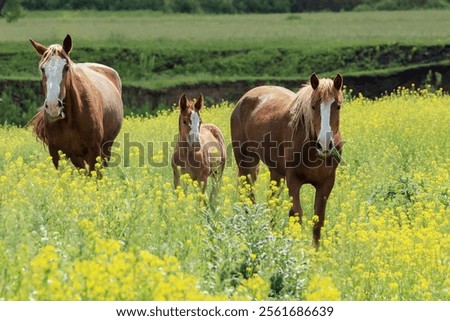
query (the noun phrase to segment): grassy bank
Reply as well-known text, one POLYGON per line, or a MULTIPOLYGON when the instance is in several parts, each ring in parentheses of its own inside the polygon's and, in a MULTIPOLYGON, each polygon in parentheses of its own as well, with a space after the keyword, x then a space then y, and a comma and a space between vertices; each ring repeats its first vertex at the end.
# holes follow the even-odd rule
POLYGON ((419 44, 431 44, 449 41, 449 11, 443 10, 418 10, 420 11, 318 13, 251 15, 207 15, 165 14, 141 11, 135 12, 58 11, 52 12, 28 12, 24 18, 13 24, 7 24, 4 20, 0 20, 1 29, 0 42, 21 42, 29 37, 49 41, 58 41, 67 33, 72 33, 76 39, 94 44, 101 42, 150 42, 153 46, 171 48, 175 42, 189 47, 218 48, 265 46, 263 47, 306 47, 311 49, 396 42, 419 44))
POLYGON ((75 61, 96 61, 105 63, 117 69, 126 83, 151 88, 162 88, 182 83, 187 83, 271 77, 304 77, 314 71, 332 73, 339 71, 345 74, 383 69, 447 59, 449 55, 445 45, 450 43, 450 11, 427 11, 317 13, 258 15, 200 15, 166 14, 147 12, 29 12, 25 18, 11 25, 0 19, 1 32, 0 37, 0 77, 37 79, 38 75, 36 68, 38 58, 26 39, 32 38, 45 44, 61 42, 66 33, 72 34, 75 44, 72 56, 75 61))
MULTIPOLYGON (((190 90, 198 84, 207 96, 214 96, 215 101, 225 98, 234 100, 255 83, 282 84, 288 82, 295 83, 291 88, 295 89, 314 72, 324 76, 331 76, 338 72, 345 76, 387 75, 430 65, 430 77, 415 82, 419 85, 431 84, 438 88, 447 77, 445 72, 433 70, 437 66, 447 66, 450 59, 450 11, 438 10, 396 12, 358 12, 249 15, 205 15, 167 14, 140 11, 128 12, 66 11, 40 12, 28 12, 25 18, 11 25, 0 19, 0 79, 25 80, 39 80, 38 64, 39 57, 29 43, 28 37, 45 44, 60 43, 66 34, 70 33, 75 41, 71 56, 75 62, 95 61, 111 66, 119 72, 125 85, 152 90, 151 100, 140 97, 125 97, 127 109, 138 113, 152 112, 156 108, 174 103, 183 90, 190 90), (243 85, 237 88, 226 88, 221 93, 220 86, 237 81, 243 85), (165 91, 173 92, 169 96, 165 91)), ((0 123, 25 124, 42 101, 40 91, 15 81, 14 85, 4 85, 0 94, 0 123)), ((393 90, 407 79, 400 82, 391 81, 393 86, 380 88, 379 93, 393 90)), ((364 92, 365 85, 358 84, 358 90, 364 92)), ((372 97, 377 89, 370 88, 372 97)))

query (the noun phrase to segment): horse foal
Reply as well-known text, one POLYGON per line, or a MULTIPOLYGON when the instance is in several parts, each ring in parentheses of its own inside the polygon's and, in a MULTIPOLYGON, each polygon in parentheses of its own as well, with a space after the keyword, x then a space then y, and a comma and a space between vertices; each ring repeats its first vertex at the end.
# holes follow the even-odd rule
POLYGON ((183 94, 180 98, 178 103, 180 110, 178 125, 179 129, 178 140, 172 158, 172 164, 175 188, 180 185, 180 175, 188 173, 192 179, 200 183, 203 193, 206 188, 209 176, 211 176, 216 180, 220 179, 225 166, 226 156, 225 144, 223 135, 218 127, 212 124, 202 124, 202 120, 200 115, 200 111, 203 106, 204 102, 203 96, 201 94, 195 102, 189 99, 183 94))

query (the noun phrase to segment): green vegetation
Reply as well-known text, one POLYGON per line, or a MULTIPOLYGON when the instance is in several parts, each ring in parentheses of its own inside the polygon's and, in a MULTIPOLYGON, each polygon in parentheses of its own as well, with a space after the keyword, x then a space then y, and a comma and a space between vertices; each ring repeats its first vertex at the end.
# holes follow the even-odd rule
MULTIPOLYGON (((92 61, 108 64, 118 70, 125 86, 134 86, 157 90, 188 84, 210 83, 219 85, 225 81, 243 81, 251 84, 259 80, 272 83, 278 83, 283 80, 298 80, 298 85, 314 71, 326 77, 338 72, 345 76, 388 73, 416 66, 441 63, 448 66, 450 46, 450 11, 429 11, 316 13, 255 15, 203 15, 169 14, 139 11, 104 12, 94 11, 46 11, 28 12, 26 17, 13 24, 0 19, 0 81, 3 81, 0 105, 0 121, 24 125, 40 102, 35 97, 40 94, 39 84, 8 84, 3 80, 39 80, 37 65, 39 58, 29 43, 28 37, 45 44, 60 43, 66 34, 70 33, 74 40, 73 60, 77 62, 92 61)), ((125 97, 129 108, 139 113, 149 111, 157 106, 145 107, 135 104, 133 97, 125 97)))
POLYGON ((9 22, 14 22, 16 21, 23 16, 23 10, 20 4, 20 0, 0 0, 0 18, 5 17, 6 21, 9 22))
POLYGON ((449 19, 450 11, 440 10, 427 10, 425 11, 378 12, 306 13, 295 14, 247 15, 204 15, 166 14, 141 11, 122 12, 72 11, 28 12, 25 18, 13 24, 7 24, 4 20, 0 20, 1 31, 0 42, 8 42, 23 43, 30 37, 47 41, 59 41, 67 33, 72 33, 77 43, 92 44, 112 43, 125 46, 131 42, 146 42, 145 46, 161 48, 186 47, 208 48, 277 47, 316 49, 333 48, 345 46, 392 43, 393 42, 430 44, 448 42, 450 25, 449 19))
POLYGON ((94 61, 106 63, 119 71, 125 83, 154 88, 172 86, 178 83, 275 77, 307 77, 312 71, 333 73, 337 70, 345 74, 363 70, 367 72, 388 68, 448 59, 448 50, 444 46, 450 43, 448 11, 434 11, 332 13, 285 15, 241 15, 237 16, 187 15, 168 15, 139 12, 124 13, 74 12, 37 12, 13 25, 0 22, 3 31, 0 37, 0 77, 37 79, 36 66, 38 59, 28 42, 28 37, 46 44, 58 42, 69 32, 76 43, 72 54, 75 61, 94 61))

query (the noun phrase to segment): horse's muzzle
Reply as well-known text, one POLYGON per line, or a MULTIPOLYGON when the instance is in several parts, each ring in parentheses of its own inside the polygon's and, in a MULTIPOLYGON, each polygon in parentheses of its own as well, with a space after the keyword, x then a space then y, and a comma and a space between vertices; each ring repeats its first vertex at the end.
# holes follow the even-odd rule
POLYGON ((46 115, 49 120, 54 121, 65 118, 63 102, 59 99, 56 105, 50 105, 46 102, 45 101, 44 107, 46 115))
POLYGON ((199 149, 201 146, 200 142, 200 138, 198 134, 199 133, 194 133, 196 134, 190 134, 189 137, 189 146, 194 149, 199 149))
POLYGON ((331 155, 334 148, 335 147, 334 144, 333 140, 329 140, 329 141, 323 144, 319 141, 316 142, 316 148, 320 156, 327 157, 331 155))

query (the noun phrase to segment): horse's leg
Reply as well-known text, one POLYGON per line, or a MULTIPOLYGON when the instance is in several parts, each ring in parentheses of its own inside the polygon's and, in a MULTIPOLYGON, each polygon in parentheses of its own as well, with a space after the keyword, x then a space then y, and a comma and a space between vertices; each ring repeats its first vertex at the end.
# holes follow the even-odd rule
POLYGON ((276 185, 279 186, 281 180, 284 176, 273 170, 271 171, 270 172, 270 178, 271 182, 274 181, 275 181, 276 185))
POLYGON ((289 192, 289 194, 292 199, 293 204, 291 210, 290 208, 289 216, 295 217, 299 217, 299 221, 300 225, 302 222, 302 218, 303 214, 300 201, 300 189, 303 183, 300 180, 295 174, 296 173, 292 173, 286 176, 286 182, 289 192))
POLYGON ((89 172, 94 171, 95 171, 95 165, 97 162, 97 157, 101 156, 101 149, 100 144, 96 144, 88 150, 85 160, 87 164, 89 167, 89 172))
POLYGON ((319 242, 321 235, 321 229, 324 225, 326 205, 329 196, 334 185, 335 177, 334 175, 331 177, 322 184, 316 187, 315 199, 314 208, 315 213, 318 217, 318 220, 314 223, 313 232, 313 242, 315 247, 318 248, 319 246, 319 242))
POLYGON ((72 163, 76 168, 80 169, 84 169, 86 168, 86 164, 84 158, 79 156, 71 156, 70 159, 72 163))
POLYGON ((192 180, 197 181, 199 187, 203 194, 204 193, 205 193, 207 185, 208 180, 209 172, 207 165, 208 164, 205 164, 203 159, 199 159, 201 160, 198 160, 198 167, 190 167, 188 171, 192 180))
POLYGON ((202 193, 205 193, 207 185, 208 179, 207 175, 203 175, 197 180, 201 189, 202 193))
MULTIPOLYGON (((258 155, 253 154, 251 158, 246 157, 246 151, 240 148, 236 148, 234 153, 238 169, 238 174, 237 172, 239 178, 243 176, 245 177, 245 183, 251 186, 254 184, 257 178, 259 170, 259 164, 260 160, 258 155)), ((249 196, 253 203, 255 203, 255 197, 253 191, 249 190, 249 196)))
MULTIPOLYGON (((238 173, 237 174, 239 178, 243 176, 245 177, 245 183, 251 186, 253 185, 257 178, 259 169, 259 159, 254 158, 251 162, 240 162, 245 158, 243 151, 239 148, 234 152, 237 165, 238 169, 238 173)), ((249 197, 254 204, 255 202, 255 197, 253 191, 249 190, 249 197)))
POLYGON ((102 144, 102 166, 107 167, 110 159, 111 154, 111 150, 113 143, 113 141, 108 141, 102 144))
POLYGON ((58 165, 60 157, 58 151, 58 150, 55 146, 51 145, 49 145, 49 151, 51 158, 52 156, 52 161, 56 169, 58 169, 58 165))
POLYGON ((179 185, 180 187, 181 168, 182 161, 181 161, 179 152, 176 149, 174 153, 172 156, 171 164, 173 172, 173 178, 174 186, 175 190, 179 185))
POLYGON ((211 183, 212 188, 209 197, 209 204, 212 208, 216 208, 217 204, 216 199, 222 185, 222 178, 225 165, 225 159, 222 159, 220 164, 216 167, 212 169, 210 177, 211 183))
POLYGON ((177 167, 173 168, 173 178, 174 186, 175 190, 179 185, 180 187, 180 171, 177 167))
POLYGON ((284 176, 279 174, 279 173, 272 169, 270 172, 270 188, 271 186, 270 193, 268 199, 279 196, 280 192, 279 190, 276 194, 272 188, 272 182, 275 182, 275 186, 278 187, 280 187, 280 183, 284 176))
POLYGON ((238 167, 238 175, 239 177, 243 176, 246 178, 246 182, 252 185, 254 184, 257 178, 259 170, 259 164, 253 167, 238 167))
POLYGON ((248 192, 248 196, 253 203, 256 203, 256 201, 252 186, 255 182, 257 178, 259 170, 259 164, 255 165, 257 166, 251 167, 239 167, 238 165, 238 176, 239 178, 243 176, 245 177, 244 185, 250 186, 250 190, 248 192))

